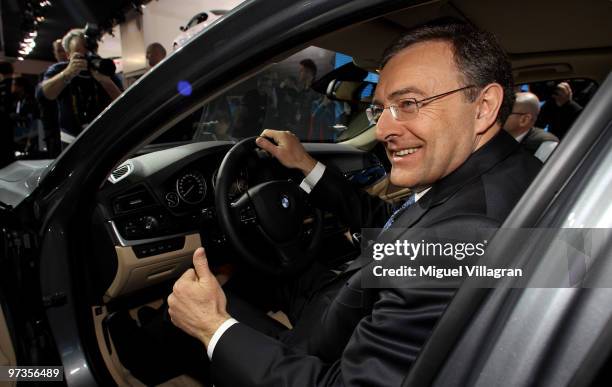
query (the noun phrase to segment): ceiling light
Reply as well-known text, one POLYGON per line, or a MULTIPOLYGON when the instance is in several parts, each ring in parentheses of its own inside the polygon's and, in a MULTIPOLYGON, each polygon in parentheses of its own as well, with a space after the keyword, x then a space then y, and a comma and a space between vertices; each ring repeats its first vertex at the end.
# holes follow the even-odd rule
POLYGON ((20 56, 17 58, 19 61, 23 61, 24 59, 24 58, 20 56))

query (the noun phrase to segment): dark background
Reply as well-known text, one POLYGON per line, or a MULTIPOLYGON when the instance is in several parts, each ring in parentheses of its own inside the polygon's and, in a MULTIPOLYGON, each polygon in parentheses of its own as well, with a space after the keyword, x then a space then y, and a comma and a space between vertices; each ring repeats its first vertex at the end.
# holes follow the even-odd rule
POLYGON ((111 30, 113 25, 121 22, 126 12, 130 9, 140 10, 140 5, 149 1, 135 0, 50 0, 52 5, 45 7, 40 7, 41 0, 1 0, 2 34, 2 41, 0 41, 0 51, 4 51, 4 55, 8 57, 18 57, 19 44, 32 26, 33 19, 37 16, 42 16, 46 19, 35 26, 39 36, 35 39, 36 46, 26 58, 31 59, 54 61, 52 50, 52 41, 62 37, 70 28, 83 28, 87 22, 97 23, 102 30, 111 30))

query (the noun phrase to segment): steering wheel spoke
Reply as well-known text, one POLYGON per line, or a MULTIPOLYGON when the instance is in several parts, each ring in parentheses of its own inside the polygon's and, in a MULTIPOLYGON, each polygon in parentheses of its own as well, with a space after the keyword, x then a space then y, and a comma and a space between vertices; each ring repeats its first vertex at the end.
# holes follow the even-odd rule
POLYGON ((230 204, 234 217, 239 220, 241 224, 245 225, 256 224, 257 220, 253 204, 247 191, 235 201, 230 204))

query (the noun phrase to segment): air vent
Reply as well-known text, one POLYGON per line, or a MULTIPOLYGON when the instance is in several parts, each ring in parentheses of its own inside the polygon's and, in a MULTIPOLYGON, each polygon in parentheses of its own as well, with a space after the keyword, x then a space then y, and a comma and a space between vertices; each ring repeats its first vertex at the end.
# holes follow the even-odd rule
POLYGON ((114 184, 118 182, 128 176, 133 170, 133 166, 131 163, 127 162, 114 169, 108 179, 110 182, 114 184))

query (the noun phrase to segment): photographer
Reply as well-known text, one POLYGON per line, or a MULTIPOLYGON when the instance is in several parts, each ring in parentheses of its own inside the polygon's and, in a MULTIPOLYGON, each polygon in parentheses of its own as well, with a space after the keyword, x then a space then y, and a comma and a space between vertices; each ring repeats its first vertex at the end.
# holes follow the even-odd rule
POLYGON ((68 55, 69 61, 55 64, 47 70, 38 93, 38 97, 57 101, 58 107, 58 117, 61 134, 62 147, 64 148, 73 141, 78 134, 109 104, 122 93, 122 84, 114 73, 115 69, 111 60, 103 59, 96 55, 98 34, 96 29, 87 26, 85 30, 79 29, 74 29, 68 32, 62 39, 62 44, 68 55))

